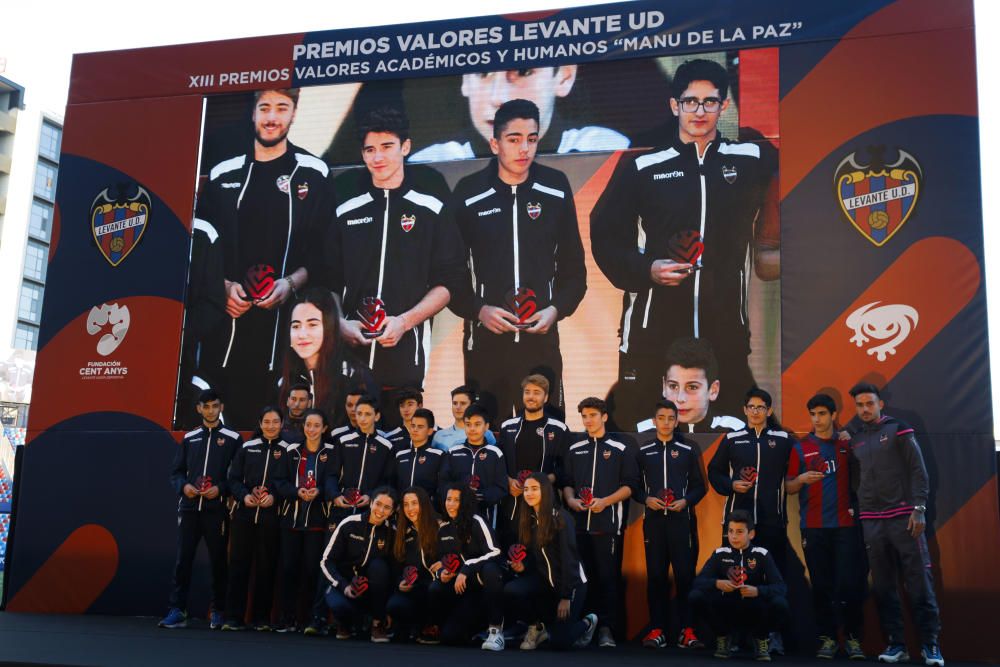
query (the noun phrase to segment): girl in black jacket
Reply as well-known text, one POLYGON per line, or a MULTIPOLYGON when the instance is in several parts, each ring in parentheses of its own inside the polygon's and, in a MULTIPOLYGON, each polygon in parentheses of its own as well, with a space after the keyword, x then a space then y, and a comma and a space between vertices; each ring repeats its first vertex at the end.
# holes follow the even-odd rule
POLYGON ((429 592, 431 616, 441 627, 441 640, 450 644, 465 644, 480 627, 483 620, 489 622, 489 635, 481 647, 487 650, 503 650, 503 575, 499 560, 500 550, 494 534, 484 519, 478 514, 475 493, 465 484, 452 484, 447 489, 444 501, 447 518, 438 531, 438 549, 441 559, 430 567, 439 578, 431 584, 429 592))
MULTIPOLYGON (((397 513, 397 525, 393 549, 397 585, 387 604, 387 612, 393 623, 411 627, 427 618, 428 606, 428 589, 435 576, 431 568, 438 560, 437 538, 439 522, 426 489, 418 486, 412 486, 403 491, 401 505, 397 513)), ((436 644, 440 642, 438 625, 427 624, 416 641, 422 644, 436 644)))
POLYGON ((573 519, 565 509, 555 507, 552 483, 545 474, 536 471, 523 484, 523 499, 531 510, 521 513, 519 529, 520 544, 513 545, 508 553, 510 567, 518 576, 504 587, 511 608, 519 610, 518 618, 531 624, 520 646, 521 650, 533 650, 547 639, 553 648, 562 649, 589 645, 597 624, 597 617, 593 613, 581 618, 587 590, 586 580, 577 551, 573 519))

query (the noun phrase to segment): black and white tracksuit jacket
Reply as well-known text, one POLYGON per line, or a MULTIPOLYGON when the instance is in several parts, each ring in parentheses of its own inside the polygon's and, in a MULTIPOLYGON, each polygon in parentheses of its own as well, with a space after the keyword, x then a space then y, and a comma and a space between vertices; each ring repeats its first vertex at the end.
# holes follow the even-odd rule
POLYGON ((447 554, 454 553, 460 557, 462 564, 458 572, 469 577, 479 575, 484 565, 489 562, 499 563, 499 559, 501 552, 499 545, 491 529, 480 515, 474 515, 472 529, 467 541, 463 542, 458 533, 457 527, 453 521, 446 521, 440 525, 438 533, 438 554, 442 557, 447 554))
MULTIPOLYGON (((541 461, 541 467, 530 471, 559 476, 557 468, 561 465, 561 457, 565 447, 565 440, 569 432, 566 424, 549 416, 537 437, 537 448, 532 459, 541 461)), ((531 467, 518 461, 517 452, 517 440, 524 426, 524 414, 504 421, 501 425, 498 444, 504 453, 507 474, 510 478, 517 479, 521 471, 531 467)), ((504 499, 504 516, 508 521, 513 519, 521 502, 521 497, 509 497, 504 499)))
POLYGON ((851 438, 851 456, 852 478, 856 484, 861 519, 884 519, 910 516, 916 504, 926 507, 929 497, 929 478, 922 455, 911 427, 890 416, 884 415, 879 421, 870 424, 862 422, 859 429, 851 438))
POLYGON ((281 439, 267 440, 259 436, 248 441, 237 451, 229 469, 229 487, 235 501, 232 514, 234 518, 246 520, 256 524, 264 514, 277 514, 281 504, 278 490, 283 480, 285 466, 282 460, 289 445, 281 439), (274 498, 274 503, 269 507, 247 507, 244 502, 244 497, 251 494, 254 487, 264 487, 274 498))
POLYGON ((223 510, 226 499, 231 491, 227 478, 230 464, 243 443, 241 436, 234 431, 220 426, 209 428, 204 425, 185 434, 175 454, 170 479, 172 485, 179 497, 178 506, 179 511, 223 510), (220 493, 217 498, 210 500, 203 497, 189 498, 183 493, 184 486, 188 483, 198 488, 198 479, 211 476, 212 484, 219 487, 220 493))
POLYGON ((308 451, 304 442, 287 443, 285 454, 282 458, 282 472, 277 484, 277 491, 282 500, 281 513, 283 527, 298 530, 306 530, 314 528, 326 528, 330 513, 330 508, 333 498, 326 495, 326 481, 336 463, 334 444, 324 442, 316 454, 314 474, 315 484, 318 494, 314 500, 307 502, 298 497, 298 491, 305 486, 306 482, 300 475, 300 464, 303 458, 308 456, 308 451))
POLYGON ((426 552, 421 545, 418 532, 412 524, 407 527, 404 538, 405 549, 403 562, 396 564, 399 570, 408 566, 417 567, 419 580, 425 584, 436 577, 430 568, 439 558, 437 551, 437 543, 435 539, 435 548, 430 552, 426 552))
POLYGON ((732 511, 742 509, 749 511, 757 525, 777 526, 782 527, 787 524, 785 482, 788 460, 795 442, 787 432, 766 427, 758 434, 753 428, 744 430, 729 433, 721 441, 708 467, 708 479, 715 491, 721 495, 729 496, 723 516, 728 516, 732 511), (732 483, 741 479, 741 472, 747 467, 756 469, 756 479, 751 489, 745 493, 734 493, 732 483))
POLYGON ((321 571, 332 586, 342 593, 350 585, 353 577, 363 572, 370 560, 378 558, 388 561, 391 553, 394 531, 388 520, 377 526, 370 523, 370 511, 367 510, 347 517, 340 522, 330 538, 324 551, 321 563, 321 571))
MULTIPOLYGON (((632 499, 643 505, 649 495, 657 496, 662 489, 670 489, 677 500, 683 499, 687 501, 686 513, 690 514, 706 492, 706 486, 701 467, 701 450, 696 442, 685 439, 675 432, 671 442, 663 442, 657 437, 650 442, 638 447, 638 462, 640 474, 640 483, 633 488, 632 499)), ((647 514, 653 511, 646 507, 647 514)))
MULTIPOLYGON (((729 579, 730 568, 742 567, 746 577, 745 584, 756 587, 761 598, 768 601, 786 596, 787 587, 773 558, 767 548, 750 545, 741 551, 728 546, 717 548, 702 568, 694 583, 694 589, 708 593, 717 592, 716 581, 729 579)), ((739 591, 721 594, 740 597, 739 591)))
MULTIPOLYGON (((413 169, 407 168, 405 180, 395 189, 376 188, 367 169, 352 170, 338 176, 334 181, 337 203, 334 222, 327 230, 323 253, 327 264, 326 280, 331 288, 342 297, 344 315, 347 319, 359 320, 358 310, 366 296, 382 299, 387 317, 400 315, 418 304, 434 286, 444 286, 454 296, 456 291, 467 288, 465 252, 447 204, 450 195, 442 177, 411 179, 413 169)), ((361 353, 382 387, 422 386, 430 346, 431 324, 429 319, 408 331, 395 347, 387 348, 375 344, 361 353)))
POLYGON ((596 263, 614 286, 624 291, 620 325, 621 353, 661 356, 663 344, 681 337, 695 337, 742 347, 743 357, 749 352, 747 295, 754 224, 776 167, 771 148, 752 143, 735 143, 718 136, 700 157, 695 143, 686 144, 677 139, 672 145, 623 157, 591 214, 591 244, 596 263), (702 267, 678 286, 654 285, 649 272, 653 262, 665 258, 702 267))
MULTIPOLYGON (((354 428, 339 435, 334 442, 334 461, 332 469, 326 480, 326 495, 332 500, 343 494, 348 489, 358 489, 362 495, 368 495, 379 486, 390 481, 394 463, 393 446, 387 439, 377 433, 366 435, 354 428)), ((355 508, 352 513, 360 511, 355 508)))
POLYGON ((452 484, 468 484, 473 475, 479 478, 478 487, 475 491, 479 501, 479 514, 493 518, 495 506, 508 494, 507 470, 502 452, 498 447, 486 444, 474 446, 466 442, 451 449, 444 457, 439 476, 439 499, 443 502, 447 495, 448 486, 452 484))
MULTIPOLYGON (((311 283, 320 269, 317 263, 319 241, 330 218, 333 202, 332 189, 328 180, 329 169, 323 161, 288 141, 288 150, 294 156, 294 165, 287 190, 288 202, 288 220, 276 221, 287 226, 286 243, 281 267, 275 265, 276 279, 285 276, 301 267, 307 267, 311 283)), ((252 151, 222 161, 210 168, 208 181, 199 192, 193 229, 203 232, 210 241, 218 237, 225 263, 225 279, 239 283, 244 279, 245 267, 238 267, 239 230, 238 213, 245 191, 250 187, 275 187, 270 183, 257 183, 253 178, 254 155, 252 151)), ((273 372, 280 361, 280 317, 275 310, 273 341, 261 363, 273 372)), ((226 367, 232 350, 240 333, 240 319, 233 318, 221 361, 221 366, 226 367)))
POLYGON ((446 454, 432 447, 429 440, 421 448, 414 448, 412 441, 407 440, 405 448, 395 451, 395 465, 393 477, 396 489, 401 493, 410 487, 416 486, 424 489, 432 500, 437 497, 440 472, 446 454))
POLYGON ((559 599, 572 599, 575 589, 581 585, 587 583, 587 578, 580 560, 576 540, 574 521, 570 512, 564 509, 553 509, 553 514, 561 519, 562 527, 554 531, 553 538, 547 546, 539 547, 537 537, 537 516, 531 511, 530 521, 532 536, 526 567, 533 567, 539 574, 545 583, 552 589, 559 599))
POLYGON ((451 309, 466 320, 466 346, 469 351, 475 348, 475 336, 487 332, 477 320, 479 311, 485 305, 508 308, 508 295, 518 289, 529 289, 535 292, 537 311, 555 305, 560 319, 570 316, 581 302, 586 291, 586 271, 573 194, 567 178, 562 172, 534 163, 525 182, 515 186, 504 183, 498 176, 498 164, 495 158, 483 169, 462 179, 456 186, 454 194, 455 215, 460 233, 471 254, 472 294, 466 292, 463 299, 453 299, 451 309))
MULTIPOLYGON (((569 444, 563 457, 563 477, 559 486, 572 488, 578 498, 580 488, 590 487, 595 498, 610 496, 624 486, 634 488, 638 482, 637 456, 634 445, 609 433, 599 438, 584 437, 574 442, 572 437, 566 440, 569 444)), ((621 533, 627 520, 626 502, 620 502, 597 513, 588 510, 578 513, 575 517, 576 528, 579 532, 615 534, 621 533)))

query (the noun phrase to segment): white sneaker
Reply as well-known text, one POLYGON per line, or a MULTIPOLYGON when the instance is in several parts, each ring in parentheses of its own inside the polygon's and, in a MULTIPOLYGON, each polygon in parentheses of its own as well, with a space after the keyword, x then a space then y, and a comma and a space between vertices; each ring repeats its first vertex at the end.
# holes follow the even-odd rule
POLYGON ((549 636, 543 622, 536 625, 530 625, 520 645, 520 650, 535 650, 539 645, 548 640, 549 636))
POLYGON ((481 646, 482 650, 499 651, 503 651, 505 648, 505 641, 503 636, 502 629, 494 627, 490 627, 488 636, 481 646))
POLYGON ((604 648, 613 648, 617 646, 611 630, 609 627, 603 627, 599 629, 598 646, 604 648))

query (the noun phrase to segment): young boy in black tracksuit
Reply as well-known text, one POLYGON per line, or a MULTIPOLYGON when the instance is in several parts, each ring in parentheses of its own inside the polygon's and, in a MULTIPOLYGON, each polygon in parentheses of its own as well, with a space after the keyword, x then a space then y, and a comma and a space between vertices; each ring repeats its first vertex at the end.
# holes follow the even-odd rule
POLYGON ((736 631, 748 631, 753 634, 756 660, 769 661, 768 634, 781 626, 788 612, 785 583, 771 554, 766 548, 753 546, 754 524, 748 511, 738 510, 729 515, 727 533, 729 545, 718 548, 703 567, 695 582, 690 601, 695 613, 708 621, 716 635, 715 657, 726 658, 730 657, 729 635, 736 631))
POLYGON ((177 554, 168 615, 158 623, 160 627, 173 628, 185 627, 187 622, 187 602, 195 554, 199 541, 204 539, 212 568, 212 608, 210 625, 214 630, 222 626, 226 602, 227 574, 226 544, 227 530, 226 512, 223 501, 229 494, 227 469, 243 441, 239 434, 222 426, 220 420, 223 404, 221 398, 213 389, 201 391, 196 408, 202 419, 202 426, 185 434, 174 457, 170 480, 178 496, 177 554))
POLYGON ((466 442, 452 449, 445 455, 439 477, 439 501, 443 503, 447 488, 454 484, 468 485, 473 491, 478 502, 478 512, 493 526, 497 507, 508 492, 507 470, 502 451, 498 447, 485 444, 485 432, 489 428, 488 415, 480 405, 473 405, 467 409, 464 417, 466 430, 466 442))
POLYGON ((401 424, 394 393, 405 387, 421 388, 426 369, 432 317, 447 305, 458 289, 467 290, 464 250, 447 204, 451 195, 441 174, 425 166, 410 168, 403 163, 411 148, 408 120, 401 111, 386 107, 373 110, 360 123, 359 136, 366 169, 350 170, 334 179, 337 209, 325 239, 324 256, 327 263, 326 283, 336 293, 342 295, 345 319, 343 334, 374 375, 382 391, 382 405, 393 406, 382 415, 384 428, 390 431, 401 424), (376 337, 364 337, 364 318, 369 322, 376 337))
POLYGON ((461 299, 453 299, 451 309, 465 319, 464 346, 466 378, 479 386, 481 396, 497 419, 503 421, 518 410, 518 379, 543 366, 554 384, 548 398, 556 406, 563 407, 562 363, 557 322, 573 314, 586 292, 586 271, 572 188, 564 174, 534 162, 538 138, 539 108, 531 101, 516 99, 502 104, 496 113, 490 145, 496 157, 484 169, 461 180, 456 186, 453 200, 457 225, 470 254, 475 282, 472 293, 466 292, 461 299))
POLYGON ((257 437, 246 442, 236 454, 229 470, 229 484, 235 502, 231 512, 232 526, 230 544, 230 573, 226 619, 223 630, 242 630, 252 564, 254 570, 253 623, 256 630, 270 630, 270 619, 280 537, 278 489, 285 471, 282 460, 288 445, 280 437, 282 417, 277 408, 269 408, 262 415, 257 437))
POLYGON ((393 473, 394 487, 401 496, 404 490, 413 486, 421 487, 426 491, 433 502, 437 495, 441 468, 446 456, 443 451, 432 448, 430 438, 434 428, 434 415, 430 410, 418 408, 411 419, 411 425, 408 431, 410 437, 404 441, 404 446, 395 452, 395 468, 393 473))
POLYGON ((334 453, 335 459, 332 472, 327 476, 325 493, 327 498, 332 499, 334 507, 331 511, 331 522, 335 523, 345 517, 359 512, 368 507, 370 503, 372 490, 390 481, 395 461, 392 444, 375 430, 375 425, 380 415, 377 401, 369 396, 363 396, 356 402, 355 413, 358 427, 342 433, 334 440, 334 453))
POLYGON ((672 566, 677 590, 675 599, 680 626, 679 648, 696 648, 702 645, 695 634, 688 599, 695 573, 697 546, 695 539, 693 507, 705 496, 706 488, 701 466, 701 452, 697 442, 685 440, 676 430, 678 413, 675 403, 664 400, 657 402, 655 416, 656 433, 652 441, 640 446, 638 452, 640 480, 633 490, 632 498, 645 506, 643 529, 647 578, 647 597, 650 619, 650 631, 643 640, 644 647, 659 648, 668 644, 665 636, 669 590, 668 568, 672 566))
POLYGON ((586 438, 568 445, 563 455, 564 464, 561 484, 566 505, 574 516, 581 559, 589 580, 593 583, 593 597, 601 625, 598 632, 598 642, 601 647, 616 647, 613 631, 616 627, 621 566, 618 552, 622 548, 621 539, 626 521, 626 502, 638 480, 637 456, 634 445, 609 437, 605 429, 607 410, 605 402, 595 397, 589 397, 580 402, 578 407, 586 430, 586 438))

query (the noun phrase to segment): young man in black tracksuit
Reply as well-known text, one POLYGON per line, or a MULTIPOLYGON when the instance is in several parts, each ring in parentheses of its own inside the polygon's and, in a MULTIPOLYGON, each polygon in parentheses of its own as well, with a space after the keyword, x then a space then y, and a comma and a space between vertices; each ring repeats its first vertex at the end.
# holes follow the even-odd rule
POLYGON ((503 449, 507 472, 509 496, 504 497, 498 522, 502 542, 508 545, 516 542, 521 510, 525 509, 522 497, 523 482, 530 473, 540 472, 548 476, 553 484, 557 478, 557 466, 561 465, 561 458, 568 432, 567 426, 562 422, 546 415, 545 408, 550 388, 548 381, 543 375, 528 375, 521 381, 523 412, 520 416, 507 420, 501 425, 499 446, 503 449))
POLYGON ((944 661, 938 642, 941 623, 933 584, 932 565, 925 535, 927 505, 930 494, 928 474, 913 428, 882 412, 884 405, 878 387, 862 382, 850 390, 862 426, 850 440, 852 476, 857 489, 860 516, 871 574, 873 590, 882 627, 888 638, 888 646, 879 656, 879 661, 893 663, 908 660, 897 581, 901 574, 911 602, 921 641, 921 654, 926 665, 943 667, 944 661))
POLYGON ((331 511, 331 522, 335 524, 347 516, 361 512, 370 505, 372 490, 390 481, 395 463, 392 444, 377 432, 375 424, 379 416, 378 402, 370 396, 361 396, 355 406, 356 428, 342 433, 334 439, 334 459, 333 468, 326 481, 325 496, 332 500, 334 507, 331 511))
POLYGON ((672 566, 677 590, 675 602, 680 625, 679 648, 696 648, 702 645, 695 634, 693 619, 689 609, 688 596, 694 579, 697 551, 695 539, 693 507, 705 496, 706 486, 701 467, 701 451, 697 442, 686 440, 677 431, 677 406, 671 402, 664 400, 657 403, 655 414, 656 431, 653 440, 639 446, 638 459, 640 477, 631 498, 645 506, 643 526, 647 579, 647 600, 650 618, 650 631, 643 640, 644 647, 659 648, 667 645, 667 611, 670 589, 667 569, 672 566))
POLYGON ((231 461, 242 444, 239 434, 222 426, 220 420, 223 404, 221 398, 213 389, 201 391, 198 399, 197 410, 202 419, 202 426, 186 433, 175 455, 170 478, 171 483, 178 495, 177 554, 168 615, 158 623, 160 627, 173 628, 185 627, 187 622, 187 602, 194 559, 199 540, 204 539, 212 568, 212 595, 211 628, 216 629, 222 627, 226 601, 227 575, 227 518, 223 501, 229 494, 227 472, 231 461))
MULTIPOLYGON (((411 148, 408 120, 401 111, 386 107, 371 111, 360 124, 359 132, 365 168, 348 171, 335 179, 334 186, 338 205, 323 246, 329 286, 342 297, 344 317, 342 333, 370 368, 382 390, 382 404, 394 407, 396 403, 393 392, 404 387, 422 388, 425 375, 432 317, 447 305, 457 289, 467 289, 464 251, 447 204, 450 194, 441 175, 427 167, 406 168, 403 163, 411 148)), ((400 424, 399 414, 391 408, 382 415, 384 429, 391 430, 400 424)))
POLYGON ((473 491, 477 500, 478 513, 493 526, 497 508, 508 492, 507 469, 502 451, 496 446, 486 444, 485 434, 489 427, 488 415, 481 406, 474 404, 465 411, 466 441, 450 450, 445 456, 439 476, 438 501, 443 502, 448 487, 455 484, 467 484, 473 491))
POLYGON ((393 474, 394 486, 401 498, 406 489, 415 486, 424 488, 433 503, 437 496, 440 473, 446 455, 441 451, 433 448, 430 443, 430 438, 434 428, 434 417, 432 411, 419 407, 412 416, 409 430, 409 437, 404 443, 403 447, 395 450, 395 468, 393 474))
POLYGON ((228 477, 234 504, 231 513, 230 566, 226 620, 222 630, 242 630, 252 566, 254 574, 252 623, 256 630, 269 631, 280 537, 278 488, 282 483, 285 470, 282 459, 289 444, 281 439, 282 415, 276 407, 268 407, 262 412, 256 437, 246 442, 237 452, 230 466, 228 477))
POLYGON ((561 482, 565 502, 575 521, 579 551, 588 579, 592 582, 594 605, 600 620, 598 635, 599 647, 612 647, 616 645, 613 634, 616 627, 621 563, 618 554, 622 547, 622 537, 627 517, 627 501, 638 482, 637 453, 634 445, 609 436, 605 429, 607 410, 605 402, 595 397, 589 397, 580 402, 578 407, 586 432, 586 438, 573 443, 574 438, 567 439, 568 445, 563 455, 563 472, 561 482))
MULTIPOLYGON (((237 428, 253 428, 258 406, 272 398, 279 369, 282 332, 287 331, 282 305, 299 289, 316 279, 315 251, 332 213, 333 198, 325 162, 287 141, 287 133, 295 117, 298 89, 260 91, 256 93, 253 117, 255 137, 252 151, 223 160, 210 168, 208 180, 199 194, 194 224, 213 245, 219 244, 224 263, 225 310, 231 319, 227 326, 212 329, 224 339, 201 347, 205 355, 214 352, 223 356, 202 361, 200 368, 210 382, 223 384, 228 399, 226 423, 237 428)), ((215 295, 216 285, 198 289, 215 295)))
POLYGON ((760 661, 769 661, 768 634, 782 625, 788 613, 784 580, 769 550, 753 544, 754 526, 750 513, 744 510, 737 510, 728 516, 727 539, 729 544, 716 549, 699 574, 690 595, 691 605, 698 616, 707 620, 716 636, 715 658, 730 658, 729 636, 736 631, 747 631, 753 634, 755 658, 760 661))
MULTIPOLYGON (((624 291, 620 328, 619 371, 614 422, 626 430, 635 424, 648 397, 658 394, 663 345, 681 337, 708 338, 718 352, 723 386, 742 390, 754 384, 748 364, 750 341, 747 301, 750 265, 761 279, 777 279, 777 207, 772 184, 777 165, 770 143, 735 143, 720 136, 716 124, 727 107, 729 78, 723 66, 706 60, 692 60, 678 68, 672 80, 671 110, 678 120, 678 134, 671 145, 623 157, 591 214, 591 243, 595 261, 614 286, 624 291)), ((738 407, 739 394, 722 396, 724 412, 733 413, 738 407)))
POLYGON ((499 107, 494 122, 491 148, 496 157, 481 171, 460 180, 454 191, 455 218, 471 257, 473 291, 456 300, 451 309, 466 319, 464 336, 465 374, 468 381, 479 388, 482 402, 489 406, 498 420, 505 420, 519 409, 518 379, 542 367, 552 383, 549 399, 555 406, 563 407, 562 368, 557 322, 575 312, 586 291, 586 272, 572 189, 564 173, 535 163, 539 126, 539 108, 527 100, 510 100, 499 107))
MULTIPOLYGON (((788 460, 795 443, 788 433, 771 424, 773 412, 771 394, 755 387, 746 393, 744 412, 747 422, 747 429, 729 433, 721 441, 708 467, 708 480, 718 494, 729 497, 726 503, 724 517, 736 510, 743 509, 748 511, 754 522, 756 532, 755 543, 769 551, 783 575, 786 567, 787 524, 785 482, 788 460)), ((784 651, 781 635, 776 632, 771 638, 771 650, 780 653, 784 651)), ((727 543, 727 532, 724 526, 723 544, 727 543)))

